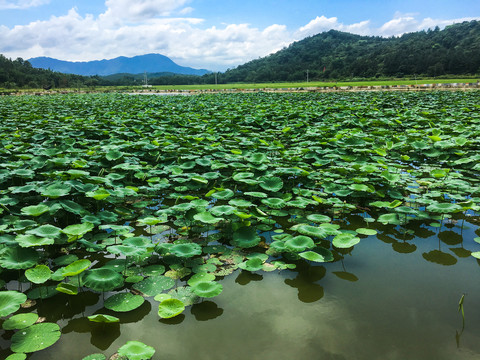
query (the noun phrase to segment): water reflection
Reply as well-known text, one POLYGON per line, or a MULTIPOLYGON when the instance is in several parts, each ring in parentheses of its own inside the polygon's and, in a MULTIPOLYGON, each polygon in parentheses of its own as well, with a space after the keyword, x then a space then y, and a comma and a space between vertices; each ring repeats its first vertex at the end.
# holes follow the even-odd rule
POLYGON ((119 323, 100 323, 92 322, 85 317, 70 320, 66 326, 62 330, 62 334, 67 334, 71 332, 80 333, 91 333, 90 343, 95 347, 101 350, 107 350, 121 334, 119 323))
POLYGON ((83 314, 87 307, 97 304, 100 298, 100 294, 87 291, 82 291, 77 294, 78 295, 72 296, 60 293, 49 299, 41 299, 37 300, 37 310, 40 317, 45 317, 48 322, 56 322, 61 319, 69 319, 79 314, 83 314))
POLYGON ((192 305, 191 312, 197 321, 206 321, 214 319, 221 316, 225 309, 219 308, 216 303, 212 301, 204 301, 197 304, 192 305))
POLYGON ((304 262, 297 263, 297 268, 291 272, 297 272, 297 276, 293 279, 285 279, 284 283, 298 290, 298 299, 305 303, 311 303, 320 300, 324 295, 324 290, 322 286, 316 283, 324 277, 326 273, 326 268, 323 266, 313 266, 304 262))
POLYGON ((181 314, 173 318, 167 319, 159 319, 158 322, 159 322, 166 325, 177 325, 181 323, 185 320, 185 314, 181 314))
POLYGON ((443 252, 439 250, 432 250, 431 252, 425 253, 422 254, 423 258, 428 261, 434 263, 447 266, 455 265, 457 263, 457 259, 452 255, 443 252))
POLYGON ((246 271, 241 271, 235 280, 235 282, 241 285, 246 285, 250 283, 252 281, 261 281, 263 278, 263 276, 259 274, 246 271))

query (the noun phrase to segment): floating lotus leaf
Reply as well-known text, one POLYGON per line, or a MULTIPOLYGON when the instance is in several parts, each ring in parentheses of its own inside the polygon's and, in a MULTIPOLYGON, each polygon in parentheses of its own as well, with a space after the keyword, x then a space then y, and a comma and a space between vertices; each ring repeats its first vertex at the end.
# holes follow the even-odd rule
POLYGON ((268 162, 268 159, 265 153, 252 153, 245 157, 245 159, 249 162, 256 164, 259 164, 263 163, 268 162))
POLYGON ((25 360, 27 357, 28 356, 24 353, 14 353, 10 355, 4 360, 25 360))
POLYGON ((61 233, 61 229, 57 227, 52 225, 47 224, 27 231, 26 234, 31 234, 39 237, 48 238, 57 238, 61 233))
POLYGON ((181 286, 183 287, 178 287, 169 291, 168 295, 172 298, 180 300, 185 306, 189 306, 195 304, 199 298, 198 295, 195 294, 190 286, 181 286))
POLYGON ((430 212, 432 212, 444 214, 457 212, 462 211, 462 207, 460 205, 451 203, 435 203, 437 204, 432 204, 428 206, 427 206, 426 210, 430 212))
POLYGON ((173 245, 170 249, 170 253, 176 256, 184 258, 189 258, 198 255, 202 254, 202 250, 201 246, 195 243, 186 243, 184 244, 177 244, 173 245))
POLYGON ((223 218, 215 217, 209 212, 202 212, 194 215, 194 219, 203 223, 211 224, 215 224, 219 222, 224 220, 223 218))
POLYGON ((253 204, 249 201, 242 199, 233 199, 228 202, 230 204, 228 205, 234 206, 238 208, 246 208, 252 206, 253 204))
POLYGON ((81 359, 84 360, 105 360, 107 359, 105 355, 100 353, 95 353, 97 354, 92 354, 87 356, 81 359))
POLYGON ((263 259, 257 258, 253 258, 239 264, 238 267, 244 270, 254 272, 262 269, 264 261, 261 260, 263 259))
POLYGON ((11 350, 20 353, 29 353, 42 350, 56 343, 59 339, 61 335, 60 328, 56 323, 41 323, 30 326, 24 329, 20 330, 13 335, 11 339, 11 350))
POLYGON ((45 213, 50 210, 50 207, 44 204, 40 204, 38 205, 28 206, 21 209, 21 213, 24 215, 31 216, 39 216, 45 213))
POLYGON ((124 155, 125 154, 120 151, 113 149, 115 150, 111 150, 106 153, 106 159, 110 161, 114 161, 119 159, 124 156, 124 155))
POLYGON ((314 237, 320 238, 322 239, 327 237, 328 235, 327 231, 322 227, 318 227, 305 224, 300 224, 300 225, 296 227, 296 229, 300 234, 309 236, 314 237))
POLYGON ((365 228, 359 228, 355 230, 358 234, 366 235, 368 236, 377 235, 377 231, 373 229, 365 228))
POLYGON ((22 314, 18 314, 13 316, 6 320, 5 321, 2 326, 4 330, 17 330, 26 328, 32 325, 37 321, 39 317, 38 314, 34 313, 26 313, 22 314))
POLYGON ((59 283, 56 288, 56 291, 67 294, 68 295, 77 295, 78 293, 78 287, 70 283, 59 283))
POLYGON ((157 275, 158 276, 153 276, 133 285, 133 288, 148 296, 154 296, 162 292, 171 288, 175 285, 175 281, 170 278, 165 276, 157 275))
POLYGON ((228 205, 222 205, 218 206, 215 206, 208 210, 215 216, 217 216, 230 215, 234 213, 236 209, 232 206, 228 205))
POLYGON ((12 193, 14 194, 21 193, 27 193, 37 189, 37 186, 35 185, 29 184, 31 185, 26 185, 13 188, 15 189, 10 188, 12 193))
POLYGON ((130 293, 119 293, 112 296, 105 300, 104 304, 105 308, 118 312, 126 312, 131 311, 139 307, 143 304, 145 300, 142 296, 138 295, 134 295, 130 293))
POLYGON ((114 289, 122 286, 124 282, 122 275, 113 270, 106 268, 100 268, 98 269, 89 270, 85 275, 83 279, 84 281, 84 285, 96 291, 104 292, 114 290, 114 289))
POLYGON ((221 284, 213 281, 208 281, 210 282, 200 282, 196 284, 192 287, 193 292, 199 296, 199 297, 208 298, 214 297, 218 295, 222 292, 223 288, 221 284))
POLYGON ((159 294, 154 297, 154 300, 160 302, 164 301, 165 300, 170 299, 173 297, 169 294, 165 294, 161 293, 163 294, 159 294))
POLYGON ((250 172, 239 172, 232 176, 233 180, 238 181, 242 181, 246 179, 252 178, 256 175, 254 173, 250 172))
POLYGON ((119 318, 112 316, 104 314, 95 314, 97 315, 88 316, 88 320, 93 322, 104 323, 117 323, 121 320, 119 318))
POLYGON ((343 234, 336 235, 333 240, 332 243, 335 247, 340 248, 349 248, 359 243, 361 239, 352 234, 348 233, 341 233, 343 234))
POLYGON ((285 242, 285 249, 289 251, 295 252, 299 252, 304 251, 308 249, 311 249, 316 246, 314 242, 310 237, 302 235, 300 235, 286 241, 285 242))
POLYGON ((194 274, 188 281, 188 285, 193 286, 199 282, 206 282, 215 280, 215 275, 208 273, 201 272, 201 273, 194 274))
POLYGON ((231 242, 232 245, 237 247, 244 248, 250 248, 256 246, 260 242, 261 238, 257 233, 256 229, 249 227, 243 227, 234 232, 233 236, 233 240, 231 242))
POLYGON ((386 224, 390 224, 399 225, 401 222, 399 218, 398 214, 394 213, 387 213, 389 214, 384 214, 380 215, 377 221, 386 224))
POLYGON ((113 254, 117 254, 127 256, 140 256, 146 253, 148 251, 144 248, 140 248, 132 246, 120 245, 115 245, 107 247, 107 251, 108 251, 113 254))
POLYGON ((245 192, 244 194, 248 196, 254 197, 257 198, 267 198, 268 196, 268 195, 262 192, 245 192))
POLYGON ((22 248, 41 246, 54 244, 55 240, 51 238, 39 237, 33 235, 21 234, 23 235, 18 235, 15 240, 22 248))
POLYGON ((279 198, 269 198, 265 199, 262 199, 261 202, 271 208, 276 209, 280 209, 286 206, 286 204, 284 200, 279 198))
POLYGON ((71 187, 71 186, 65 183, 60 183, 58 184, 54 184, 47 187, 42 191, 41 195, 47 197, 54 199, 64 196, 68 195, 70 193, 71 187))
POLYGON ((368 186, 363 184, 352 184, 348 187, 352 190, 362 192, 374 192, 375 190, 368 186))
POLYGON ((52 273, 49 267, 45 265, 38 265, 34 268, 28 269, 25 271, 25 275, 27 279, 33 283, 37 284, 41 284, 45 282, 50 279, 52 273))
POLYGON ((333 220, 332 219, 326 215, 318 214, 311 214, 307 216, 307 219, 317 224, 326 223, 328 223, 333 220))
POLYGON ((478 259, 480 259, 480 252, 472 252, 471 255, 472 256, 478 259))
POLYGON ((154 348, 143 343, 138 341, 128 341, 126 344, 119 348, 118 354, 125 357, 130 360, 147 360, 152 358, 155 352, 154 348))
POLYGON ((192 272, 191 268, 183 267, 182 268, 178 268, 172 269, 166 272, 165 275, 166 276, 171 278, 175 280, 181 279, 191 274, 192 272))
POLYGON ((73 262, 62 269, 62 275, 65 277, 70 276, 74 276, 79 274, 86 270, 91 265, 91 261, 87 259, 82 259, 73 262))
POLYGON ((75 237, 80 237, 93 230, 94 226, 92 223, 85 222, 85 223, 70 225, 66 227, 62 230, 62 232, 70 236, 75 237))
POLYGON ((185 306, 182 301, 177 299, 172 298, 162 301, 159 305, 158 314, 160 317, 165 319, 172 318, 180 314, 185 310, 185 306))
POLYGON ((282 189, 284 184, 283 183, 282 179, 278 177, 273 176, 271 177, 261 177, 260 180, 261 181, 260 186, 261 187, 265 190, 273 192, 277 192, 281 190, 282 189))
POLYGON ((27 296, 25 294, 15 291, 0 291, 0 317, 7 316, 15 312, 19 309, 21 304, 27 300, 27 296))
POLYGON ((143 225, 147 225, 152 226, 162 222, 164 222, 164 220, 163 218, 155 217, 146 217, 144 218, 138 219, 138 222, 143 225))
POLYGON ((310 261, 317 262, 330 262, 334 260, 334 259, 333 255, 331 251, 322 247, 318 247, 315 251, 308 251, 300 253, 298 255, 303 258, 310 261))
POLYGON ((4 235, 0 235, 0 244, 3 244, 7 246, 17 246, 18 244, 15 240, 15 236, 8 234, 2 234, 4 235))
POLYGON ((143 269, 142 273, 146 276, 151 276, 162 275, 165 271, 165 266, 158 264, 154 264, 156 265, 150 265, 144 268, 143 269))
POLYGON ((37 264, 40 256, 35 250, 24 248, 15 247, 11 247, 6 249, 1 253, 0 258, 0 266, 7 269, 27 269, 37 264))
POLYGON ((211 195, 213 197, 220 200, 227 200, 231 199, 234 195, 234 193, 233 191, 229 189, 224 189, 226 190, 216 192, 211 195))
POLYGON ((144 237, 130 237, 132 238, 128 238, 123 241, 123 245, 131 246, 135 247, 139 247, 148 249, 149 248, 153 248, 154 246, 150 238, 144 237))

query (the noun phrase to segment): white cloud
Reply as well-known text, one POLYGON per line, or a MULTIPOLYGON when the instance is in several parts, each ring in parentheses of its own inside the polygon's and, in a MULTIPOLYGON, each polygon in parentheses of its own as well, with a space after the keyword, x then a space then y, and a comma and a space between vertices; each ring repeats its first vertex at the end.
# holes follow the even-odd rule
POLYGON ((373 28, 369 20, 351 24, 342 23, 335 17, 319 16, 298 29, 292 30, 281 24, 273 24, 261 30, 249 24, 223 24, 219 26, 205 27, 203 19, 183 16, 193 10, 185 6, 190 0, 106 0, 107 10, 98 17, 80 15, 75 8, 62 16, 53 16, 49 19, 11 28, 0 26, 0 53, 12 58, 21 57, 26 59, 38 56, 49 56, 63 60, 82 61, 113 58, 119 56, 132 56, 150 53, 160 53, 170 57, 181 65, 214 70, 224 70, 279 50, 292 42, 317 33, 333 29, 364 35, 377 35, 388 36, 435 27, 473 19, 473 18, 442 20, 429 18, 421 19, 415 14, 396 14, 394 18, 377 28, 373 28))
POLYGON ((42 5, 47 4, 51 1, 49 0, 0 0, 0 10, 13 9, 24 9, 41 6, 42 5))

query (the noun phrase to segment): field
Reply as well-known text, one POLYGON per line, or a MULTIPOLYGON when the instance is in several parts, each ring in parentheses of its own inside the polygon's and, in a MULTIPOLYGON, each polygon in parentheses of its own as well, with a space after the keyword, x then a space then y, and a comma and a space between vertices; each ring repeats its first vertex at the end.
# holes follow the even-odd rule
MULTIPOLYGON (((129 316, 153 304, 139 319, 152 312, 159 320, 149 332, 177 324, 189 309, 198 316, 198 306, 215 306, 232 274, 288 273, 303 268, 310 275, 329 266, 346 262, 357 249, 379 239, 392 245, 396 252, 415 252, 414 238, 431 236, 421 260, 447 267, 460 262, 478 266, 480 257, 479 206, 480 92, 364 93, 206 94, 193 96, 141 96, 117 94, 79 94, 0 98, 0 313, 2 357, 10 359, 52 359, 64 346, 63 339, 77 322, 81 331, 114 339, 106 345, 81 349, 84 359, 106 359, 106 350, 133 359, 163 358, 162 346, 139 338, 111 347, 120 325, 130 322, 129 316), (86 303, 74 312, 75 302, 86 303), (45 310, 55 308, 58 316, 45 310), (450 247, 442 250, 441 241, 450 247)), ((471 284, 478 284, 478 271, 470 275, 471 284)), ((346 270, 339 276, 355 281, 346 270)), ((463 297, 458 308, 463 311, 463 297)))

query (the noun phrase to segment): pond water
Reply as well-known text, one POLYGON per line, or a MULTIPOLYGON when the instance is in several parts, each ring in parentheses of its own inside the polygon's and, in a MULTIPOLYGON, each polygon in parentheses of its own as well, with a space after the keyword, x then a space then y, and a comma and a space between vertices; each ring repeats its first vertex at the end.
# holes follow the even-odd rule
MULTIPOLYGON (((445 225, 440 229, 415 224, 415 235, 402 235, 401 227, 379 225, 377 236, 366 237, 340 260, 331 263, 319 264, 298 262, 295 270, 269 273, 263 272, 251 273, 238 270, 222 280, 223 292, 212 300, 207 299, 187 308, 184 313, 170 320, 161 320, 157 314, 158 303, 150 298, 140 308, 128 313, 113 313, 103 308, 102 295, 86 291, 75 298, 62 294, 36 304, 38 314, 62 326, 61 340, 51 347, 29 356, 30 360, 64 359, 80 359, 89 354, 101 352, 108 357, 129 340, 138 340, 157 349, 153 359, 343 359, 419 359, 423 360, 480 359, 480 273, 479 262, 468 254, 479 246, 473 240, 477 226, 465 221, 463 231, 459 222, 445 225), (97 312, 113 314, 121 319, 121 324, 99 324, 89 322, 85 317, 97 312), (464 293, 465 327, 457 304, 464 293)), ((1 348, 8 349, 9 332, 2 332, 1 348)))

